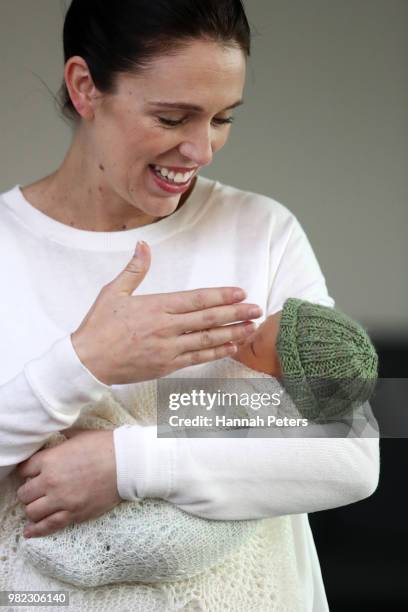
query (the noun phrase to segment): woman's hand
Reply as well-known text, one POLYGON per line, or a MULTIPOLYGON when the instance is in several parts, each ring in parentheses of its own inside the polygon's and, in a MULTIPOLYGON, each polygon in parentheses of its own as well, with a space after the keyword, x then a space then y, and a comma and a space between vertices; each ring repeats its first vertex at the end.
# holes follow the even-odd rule
POLYGON ((242 289, 232 287, 206 288, 181 292, 133 296, 132 292, 139 286, 150 268, 150 250, 146 243, 138 242, 138 250, 126 267, 113 281, 103 287, 94 303, 79 327, 71 336, 72 343, 82 363, 102 382, 109 385, 130 383, 159 378, 181 368, 222 358, 235 352, 236 346, 230 344, 247 338, 254 330, 254 324, 247 320, 262 316, 262 310, 255 305, 239 303, 246 297, 242 289), (244 323, 230 324, 237 321, 245 321, 244 323))
POLYGON ((32 524, 27 525, 23 534, 35 537, 48 535, 60 530, 72 523, 78 523, 98 517, 111 509, 122 501, 118 493, 113 437, 113 431, 89 430, 78 430, 72 428, 63 431, 68 440, 54 447, 38 451, 19 465, 16 471, 20 477, 29 478, 17 491, 17 497, 25 506, 25 512, 32 524))

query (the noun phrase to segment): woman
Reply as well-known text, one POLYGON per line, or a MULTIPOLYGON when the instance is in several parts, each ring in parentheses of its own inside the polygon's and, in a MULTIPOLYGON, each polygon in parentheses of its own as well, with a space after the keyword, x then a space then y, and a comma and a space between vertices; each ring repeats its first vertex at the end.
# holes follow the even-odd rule
MULTIPOLYGON (((0 474, 5 491, 13 476, 21 479, 18 496, 31 523, 24 535, 42 536, 103 514, 121 501, 147 497, 163 498, 198 516, 222 520, 277 517, 282 547, 272 538, 263 554, 254 551, 248 571, 259 571, 257 593, 251 593, 252 610, 327 610, 327 602, 306 513, 350 503, 373 493, 378 481, 378 444, 376 440, 259 440, 157 439, 155 427, 119 427, 113 431, 72 432, 70 439, 56 448, 37 452, 50 434, 73 426, 82 408, 112 393, 124 403, 135 384, 228 356, 254 331, 252 320, 278 311, 289 295, 333 307, 320 268, 302 228, 289 210, 268 197, 239 190, 199 176, 199 172, 227 142, 235 107, 242 103, 246 64, 250 51, 250 31, 240 0, 181 0, 101 2, 94 0, 73 0, 64 24, 64 111, 73 122, 73 139, 65 159, 57 170, 31 185, 15 187, 1 196, 1 284, 12 289, 2 301, 1 455, 0 474), (263 596, 269 580, 275 592, 263 596)), ((125 592, 134 609, 154 610, 158 604, 148 586, 124 585, 119 591, 101 590, 98 602, 89 591, 86 606, 118 605, 125 592)), ((224 576, 224 609, 249 610, 244 577, 224 576)), ((219 577, 213 576, 200 596, 176 601, 208 610, 217 611, 219 577)), ((8 565, 5 588, 19 588, 8 565)), ((35 588, 45 588, 38 575, 35 588)))

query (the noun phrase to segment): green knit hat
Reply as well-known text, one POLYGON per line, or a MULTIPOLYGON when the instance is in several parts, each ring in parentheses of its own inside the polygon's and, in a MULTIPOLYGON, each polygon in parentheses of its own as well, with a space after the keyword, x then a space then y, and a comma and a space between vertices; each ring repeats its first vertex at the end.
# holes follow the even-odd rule
POLYGON ((377 381, 378 359, 376 352, 365 330, 357 323, 341 312, 332 308, 315 304, 295 298, 288 298, 283 306, 276 346, 280 360, 283 377, 283 384, 300 413, 311 421, 322 422, 344 416, 369 399, 373 392, 377 381))

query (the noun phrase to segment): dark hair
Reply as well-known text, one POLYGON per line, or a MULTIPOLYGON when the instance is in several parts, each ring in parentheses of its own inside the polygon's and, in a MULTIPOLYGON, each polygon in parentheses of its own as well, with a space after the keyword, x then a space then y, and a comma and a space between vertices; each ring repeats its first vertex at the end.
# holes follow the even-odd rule
MULTIPOLYGON (((149 68, 149 64, 156 56, 176 53, 195 39, 203 39, 221 43, 227 46, 240 46, 246 57, 250 57, 251 33, 242 0, 113 0, 73 0, 65 17, 63 33, 64 53, 65 62, 74 55, 79 55, 86 61, 96 87, 103 93, 115 93, 115 75, 126 72, 139 73, 149 68)), ((64 81, 59 93, 59 105, 64 116, 70 120, 79 118, 78 114, 72 103, 64 81)))

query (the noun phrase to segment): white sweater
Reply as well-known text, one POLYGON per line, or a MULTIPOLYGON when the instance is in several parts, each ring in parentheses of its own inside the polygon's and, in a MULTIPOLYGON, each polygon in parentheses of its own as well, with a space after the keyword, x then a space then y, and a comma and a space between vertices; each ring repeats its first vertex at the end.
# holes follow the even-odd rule
MULTIPOLYGON (((99 292, 127 263, 138 239, 148 241, 152 251, 152 266, 137 293, 144 294, 231 285, 245 288, 249 301, 261 305, 266 316, 280 310, 287 297, 297 297, 329 306, 335 304, 328 295, 324 278, 304 232, 292 213, 271 198, 239 190, 199 176, 192 195, 180 210, 155 224, 120 232, 94 232, 79 230, 53 220, 27 203, 18 185, 0 197, 0 280, 3 294, 0 303, 1 366, 0 373, 0 479, 5 479, 15 466, 41 448, 50 433, 72 426, 86 403, 98 401, 111 391, 124 405, 131 399, 134 385, 103 385, 82 365, 70 342, 70 334, 77 328, 99 292)), ((379 462, 378 439, 242 439, 156 438, 156 427, 139 425, 117 427, 114 434, 118 490, 122 498, 130 501, 139 497, 160 497, 197 516, 216 519, 244 519, 290 515, 305 611, 327 611, 327 603, 314 544, 306 513, 348 504, 371 495, 378 483, 379 462)))

